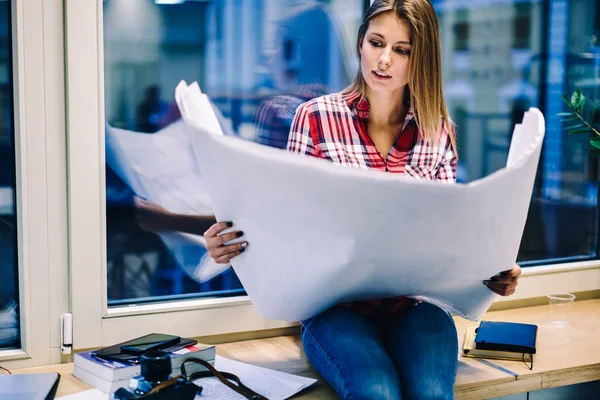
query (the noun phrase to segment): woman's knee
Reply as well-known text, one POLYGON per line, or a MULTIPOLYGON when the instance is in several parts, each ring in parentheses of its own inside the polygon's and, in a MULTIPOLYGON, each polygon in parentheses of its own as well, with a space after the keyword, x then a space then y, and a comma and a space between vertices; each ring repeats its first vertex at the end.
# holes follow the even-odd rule
POLYGON ((425 333, 429 332, 433 334, 447 336, 454 339, 457 335, 454 321, 451 315, 442 309, 430 303, 421 303, 409 311, 404 321, 404 324, 408 324, 410 328, 415 329, 421 333, 425 333))
POLYGON ((345 399, 354 400, 401 400, 401 392, 398 378, 388 379, 384 376, 378 375, 372 375, 370 376, 362 376, 359 381, 349 384, 346 396, 342 397, 345 399))

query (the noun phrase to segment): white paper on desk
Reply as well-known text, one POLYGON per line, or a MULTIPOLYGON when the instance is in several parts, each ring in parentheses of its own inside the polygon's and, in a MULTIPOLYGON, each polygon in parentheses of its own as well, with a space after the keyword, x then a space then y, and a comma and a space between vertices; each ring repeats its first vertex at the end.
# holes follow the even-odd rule
POLYGON ((109 395, 97 389, 92 389, 70 395, 57 398, 57 400, 105 400, 109 399, 109 395))
MULTIPOLYGON (((137 195, 161 206, 169 211, 182 214, 201 215, 213 215, 210 198, 207 193, 187 135, 186 134, 184 121, 178 121, 154 134, 139 133, 106 126, 106 162, 137 195)), ((206 254, 204 237, 177 232, 159 234, 161 238, 174 257, 190 276, 201 282, 209 280, 224 271, 227 267, 216 263, 206 254)))
MULTIPOLYGON (((238 376, 242 383, 270 400, 283 400, 288 398, 315 383, 315 379, 306 378, 235 361, 216 355, 215 368, 220 371, 230 372, 238 376)), ((222 383, 216 378, 203 378, 195 381, 196 384, 202 386, 203 390, 201 395, 196 396, 196 400, 214 399, 225 400, 245 400, 245 398, 222 383)))
POLYGON ((529 109, 518 137, 511 145, 508 166, 486 177, 468 184, 450 185, 372 171, 334 165, 329 162, 209 133, 196 123, 186 120, 191 142, 218 220, 232 220, 250 244, 246 251, 232 260, 232 265, 257 309, 266 318, 294 321, 309 318, 341 302, 403 295, 431 302, 468 319, 478 319, 489 307, 496 296, 481 282, 496 274, 513 267, 523 232, 545 130, 543 115, 536 109, 529 109))

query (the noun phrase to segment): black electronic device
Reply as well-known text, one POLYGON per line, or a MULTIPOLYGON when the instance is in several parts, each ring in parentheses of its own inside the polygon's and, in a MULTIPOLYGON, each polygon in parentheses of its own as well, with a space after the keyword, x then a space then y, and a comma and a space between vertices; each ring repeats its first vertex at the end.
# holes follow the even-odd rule
MULTIPOLYGON (((93 351, 92 355, 99 358, 109 360, 124 362, 132 364, 138 364, 140 359, 141 354, 122 352, 121 347, 129 344, 138 339, 134 339, 132 340, 107 347, 93 351)), ((167 346, 161 349, 163 352, 171 353, 180 349, 196 344, 197 340, 185 338, 181 338, 179 342, 167 346)))
POLYGON ((150 350, 159 350, 169 346, 180 342, 181 338, 178 336, 164 334, 152 333, 133 340, 120 346, 121 351, 136 354, 141 354, 150 350))
POLYGON ((172 371, 170 356, 169 354, 159 350, 151 350, 143 353, 140 360, 141 370, 141 375, 131 379, 129 389, 121 388, 111 395, 114 400, 124 400, 139 399, 143 397, 144 400, 169 400, 173 399, 184 400, 193 400, 197 394, 201 394, 202 388, 196 385, 183 377, 173 378, 169 378, 172 371))

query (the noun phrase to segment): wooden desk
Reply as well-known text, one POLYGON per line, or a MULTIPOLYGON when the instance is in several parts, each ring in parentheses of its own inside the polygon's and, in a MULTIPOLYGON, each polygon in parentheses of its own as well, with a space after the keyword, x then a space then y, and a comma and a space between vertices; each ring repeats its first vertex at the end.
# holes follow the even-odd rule
MULTIPOLYGON (((572 321, 570 328, 557 328, 550 326, 547 315, 548 307, 543 306, 491 312, 486 314, 483 319, 533 323, 539 326, 537 352, 533 371, 529 371, 522 362, 490 360, 481 360, 459 357, 458 375, 455 390, 456 399, 477 399, 502 396, 596 380, 600 380, 600 300, 588 300, 574 303, 572 321)), ((242 362, 312 378, 320 378, 309 365, 298 336, 281 336, 273 338, 244 341, 217 345, 217 353, 222 356, 242 362)), ((72 394, 91 388, 90 386, 74 378, 72 374, 73 363, 52 366, 40 367, 13 371, 19 373, 59 372, 62 376, 57 396, 72 394)), ((332 389, 321 378, 317 383, 293 398, 301 400, 332 399, 337 398, 332 389)), ((465 327, 478 324, 457 318, 456 321, 460 344, 462 344, 465 327)))

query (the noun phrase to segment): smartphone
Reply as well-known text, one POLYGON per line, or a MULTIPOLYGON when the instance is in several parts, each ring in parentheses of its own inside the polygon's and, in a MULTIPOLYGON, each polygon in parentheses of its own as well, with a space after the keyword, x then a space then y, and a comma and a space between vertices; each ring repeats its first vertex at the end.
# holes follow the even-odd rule
POLYGON ((121 351, 136 354, 140 354, 153 349, 161 349, 177 343, 182 339, 178 336, 153 333, 135 339, 120 346, 121 351))
MULTIPOLYGON (((99 358, 109 360, 124 362, 132 364, 139 364, 141 354, 130 353, 122 352, 121 347, 129 344, 133 341, 128 341, 122 343, 96 350, 92 352, 92 355, 99 358)), ((169 353, 197 343, 196 339, 181 338, 179 342, 174 344, 168 345, 167 347, 161 348, 161 350, 169 353)))

